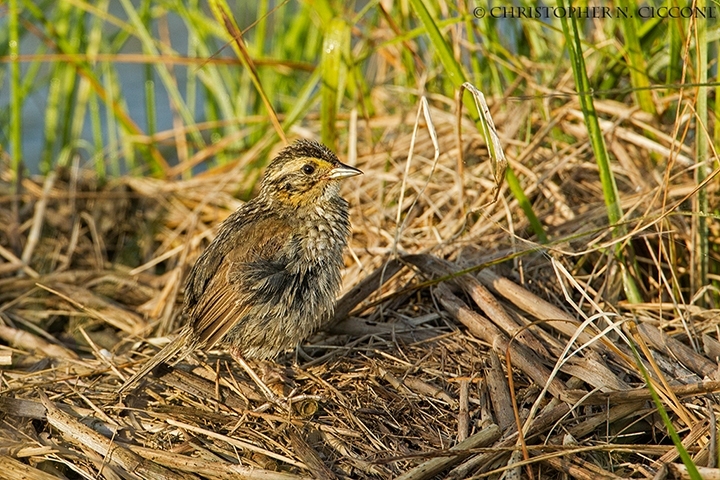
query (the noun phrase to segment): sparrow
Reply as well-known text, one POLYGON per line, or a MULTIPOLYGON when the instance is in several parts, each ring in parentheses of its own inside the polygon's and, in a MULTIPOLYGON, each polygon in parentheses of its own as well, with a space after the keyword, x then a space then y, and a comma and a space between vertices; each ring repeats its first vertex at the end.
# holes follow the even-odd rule
POLYGON ((363 173, 356 168, 342 163, 330 149, 316 141, 298 140, 281 151, 266 168, 258 195, 240 207, 221 223, 217 235, 196 261, 186 280, 183 305, 180 317, 184 325, 178 336, 147 362, 121 386, 120 393, 127 391, 156 367, 178 355, 177 362, 197 349, 221 348, 237 359, 272 359, 284 351, 293 348, 332 316, 337 295, 340 289, 343 254, 350 231, 348 202, 340 196, 340 181, 363 173))

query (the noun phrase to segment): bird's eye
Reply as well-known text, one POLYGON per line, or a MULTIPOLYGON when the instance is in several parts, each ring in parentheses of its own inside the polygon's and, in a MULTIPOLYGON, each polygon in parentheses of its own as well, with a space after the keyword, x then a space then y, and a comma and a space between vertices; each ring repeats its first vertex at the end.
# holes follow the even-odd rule
POLYGON ((315 167, 311 164, 305 164, 302 168, 303 173, 307 175, 312 175, 315 171, 315 167))

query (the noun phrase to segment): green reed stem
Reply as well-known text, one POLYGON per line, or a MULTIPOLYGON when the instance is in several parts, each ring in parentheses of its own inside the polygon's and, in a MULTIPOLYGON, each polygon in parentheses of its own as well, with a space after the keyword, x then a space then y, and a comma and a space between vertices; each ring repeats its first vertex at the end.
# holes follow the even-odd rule
POLYGON ((9 34, 9 53, 11 58, 10 71, 10 107, 11 111, 10 122, 10 144, 11 166, 13 174, 13 191, 17 191, 19 187, 20 175, 20 170, 22 155, 22 146, 21 139, 22 129, 21 112, 23 100, 20 88, 20 67, 18 58, 19 54, 19 15, 18 0, 9 0, 8 22, 9 34))
MULTIPOLYGON (((584 60, 577 19, 573 17, 569 20, 563 16, 561 22, 572 67, 581 107, 598 168, 609 221, 613 228, 613 235, 616 239, 626 234, 625 226, 619 224, 623 216, 615 179, 611 171, 610 160, 596 111, 594 106, 590 84, 584 60)), ((642 296, 632 276, 627 273, 627 266, 623 266, 623 284, 626 296, 631 303, 642 303, 642 296)), ((615 250, 615 255, 620 265, 626 265, 626 258, 622 243, 617 243, 615 250)), ((558 7, 569 8, 563 0, 557 0, 558 7)))

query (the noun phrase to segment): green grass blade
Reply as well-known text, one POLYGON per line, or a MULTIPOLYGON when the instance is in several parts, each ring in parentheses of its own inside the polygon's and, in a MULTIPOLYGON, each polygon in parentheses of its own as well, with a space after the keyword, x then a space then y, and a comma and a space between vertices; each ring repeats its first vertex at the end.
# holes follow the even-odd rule
MULTIPOLYGON (((45 110, 45 143, 41 160, 41 171, 46 173, 52 170, 58 150, 69 141, 66 135, 70 122, 61 123, 61 119, 71 118, 70 112, 66 111, 65 107, 70 108, 73 95, 75 72, 70 64, 63 62, 59 62, 52 65, 52 76, 53 80, 50 84, 49 92, 45 110)), ((56 21, 49 20, 43 17, 39 18, 47 26, 53 25, 52 33, 59 37, 66 39, 70 37, 70 18, 73 14, 68 4, 58 6, 57 10, 53 12, 56 21)), ((61 48, 66 53, 73 53, 77 52, 77 46, 65 41, 61 48)), ((38 15, 44 15, 41 11, 38 15)), ((79 38, 75 35, 75 41, 79 38)))
POLYGON ((19 187, 21 162, 22 158, 22 127, 21 114, 23 99, 20 89, 20 68, 18 56, 19 54, 19 9, 18 0, 10 0, 9 5, 8 19, 9 37, 9 53, 11 58, 10 71, 10 89, 11 93, 10 108, 11 112, 10 121, 10 143, 11 167, 13 175, 13 191, 17 191, 19 187))
MULTIPOLYGON (((456 61, 451 48, 445 40, 433 17, 430 13, 426 5, 425 0, 410 0, 411 5, 423 24, 430 39, 445 69, 445 74, 455 87, 459 88, 463 83, 467 81, 467 77, 459 63, 456 61)), ((472 103, 465 103, 466 107, 469 111, 473 111, 472 103)), ((469 98, 465 102, 472 102, 469 98)))
POLYGON ((530 227, 537 237, 538 242, 544 244, 549 242, 548 237, 542 224, 534 212, 532 205, 526 195, 519 180, 512 169, 508 167, 505 178, 509 188, 518 202, 519 205, 527 217, 530 227))
POLYGON ((210 0, 210 7, 215 17, 219 24, 224 26, 228 34, 233 40, 233 47, 238 57, 243 63, 252 82, 265 107, 266 111, 277 134, 285 143, 287 141, 285 134, 278 119, 277 115, 260 81, 259 76, 252 59, 246 47, 242 33, 237 24, 230 14, 231 10, 225 0, 210 0))
POLYGON ((349 57, 350 37, 349 27, 345 21, 340 18, 335 18, 330 22, 325 31, 325 38, 323 44, 321 63, 322 80, 321 93, 321 133, 322 142, 335 151, 337 146, 336 118, 343 95, 344 87, 347 77, 347 66, 344 60, 349 57))
POLYGON ((262 0, 259 2, 258 13, 258 20, 255 29, 255 56, 259 58, 265 55, 265 43, 267 32, 267 28, 269 5, 269 0, 262 0))
MULTIPOLYGON (((89 94, 87 104, 89 112, 93 150, 93 162, 96 173, 99 179, 103 180, 106 176, 106 168, 104 154, 104 142, 102 134, 103 127, 101 121, 98 98, 97 94, 92 94, 92 84, 88 79, 84 78, 83 83, 89 94)), ((89 38, 88 54, 97 55, 103 46, 103 32, 104 22, 100 16, 93 16, 89 38)), ((109 7, 110 0, 101 0, 96 7, 105 13, 109 7)), ((97 68, 97 62, 93 62, 93 69, 97 68)))
MULTIPOLYGON (((581 106, 587 127, 592 148, 598 164, 601 183, 610 223, 615 224, 619 222, 623 215, 620 205, 618 192, 614 177, 611 172, 610 161, 594 105, 585 65, 577 22, 571 19, 569 27, 567 18, 562 18, 562 24, 566 39, 566 45, 570 56, 573 72, 581 106)), ((558 7, 564 8, 564 0, 558 0, 558 7)))
MULTIPOLYGON (((645 366, 634 342, 628 338, 627 344, 629 345, 635 358, 635 362, 642 374, 657 410, 678 453, 690 476, 691 480, 703 480, 698 470, 673 425, 673 423, 666 410, 659 395, 653 385, 653 382, 648 371, 645 366)), ((635 330, 635 334, 639 335, 634 326, 630 329, 635 330)))
MULTIPOLYGON (((627 16, 620 16, 619 20, 625 40, 630 77, 632 85, 635 89, 634 94, 640 107, 643 111, 655 114, 656 112, 655 105, 652 97, 652 93, 649 89, 650 83, 647 72, 647 66, 637 33, 639 29, 638 20, 635 16, 629 15, 627 16)), ((620 0, 618 6, 631 12, 631 5, 629 0, 620 0)), ((632 2, 634 7, 636 3, 632 2)))
POLYGON ((94 148, 94 155, 93 162, 95 170, 99 179, 104 180, 107 175, 106 160, 103 146, 104 146, 101 117, 98 98, 96 95, 91 95, 89 101, 90 122, 92 131, 91 132, 94 148))
POLYGON ((282 125, 284 130, 288 130, 296 123, 310 110, 310 106, 314 101, 317 95, 316 91, 321 79, 321 70, 317 68, 310 77, 303 88, 299 92, 291 109, 287 114, 282 125))
MULTIPOLYGON (((667 40, 668 46, 668 61, 666 82, 670 84, 677 82, 682 78, 682 66, 684 63, 682 56, 682 51, 684 24, 686 20, 679 18, 667 18, 668 26, 668 36, 667 40)), ((668 7, 679 6, 677 0, 668 0, 668 7)))
MULTIPOLYGON (((111 175, 119 176, 121 172, 120 160, 122 155, 121 149, 124 143, 119 137, 119 131, 117 123, 117 117, 110 108, 105 108, 105 119, 107 124, 108 138, 107 144, 108 160, 111 175)), ((114 76, 115 73, 110 62, 103 62, 101 66, 102 70, 103 91, 106 93, 106 101, 111 104, 117 104, 116 96, 119 90, 116 86, 118 81, 114 76)), ((135 166, 131 163, 133 156, 126 156, 126 161, 130 170, 135 166)))
MULTIPOLYGON (((582 46, 577 19, 573 17, 568 21, 567 17, 562 17, 561 22, 571 63, 582 111, 593 151, 598 167, 609 223, 614 226, 612 234, 616 237, 623 236, 626 232, 625 225, 618 225, 623 216, 616 184, 610 165, 610 159, 594 105, 588 76, 583 56, 582 46)), ((642 297, 631 275, 624 274, 623 279, 623 286, 628 300, 632 303, 642 303, 642 297)), ((626 262, 622 250, 622 244, 618 244, 615 252, 621 265, 626 262)), ((569 8, 563 0, 556 0, 559 8, 569 8)))
MULTIPOLYGON (((77 83, 75 100, 73 104, 68 110, 71 114, 69 144, 77 144, 82 137, 83 130, 85 123, 89 100, 92 93, 90 79, 85 76, 78 76, 77 83)), ((90 30, 87 35, 83 35, 87 16, 84 12, 78 10, 77 34, 78 38, 87 37, 87 44, 83 46, 79 45, 79 51, 83 47, 91 62, 93 57, 96 57, 100 47, 102 30, 102 22, 96 17, 90 19, 90 30)), ((108 2, 101 2, 106 5, 108 2)))
MULTIPOLYGON (((154 70, 152 64, 148 63, 144 66, 145 83, 144 81, 145 103, 145 109, 147 125, 147 129, 146 133, 151 136, 157 132, 156 103, 155 92, 154 70)), ((139 14, 141 21, 147 30, 152 29, 151 22, 150 2, 146 1, 141 5, 139 14)))

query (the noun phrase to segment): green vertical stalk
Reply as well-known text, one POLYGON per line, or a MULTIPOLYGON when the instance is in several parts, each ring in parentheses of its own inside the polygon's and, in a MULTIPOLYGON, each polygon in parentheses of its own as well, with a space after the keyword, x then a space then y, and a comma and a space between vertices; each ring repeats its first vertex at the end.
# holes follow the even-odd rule
MULTIPOLYGON (((198 80, 198 75, 194 72, 192 67, 184 67, 186 79, 185 97, 188 109, 192 118, 198 118, 196 105, 197 101, 198 80)), ((188 29, 188 49, 187 54, 188 58, 198 57, 197 52, 198 36, 192 29, 188 29)), ((197 0, 193 0, 189 2, 189 8, 194 9, 198 9, 198 4, 197 0)), ((188 170, 186 175, 192 175, 192 171, 188 170)))
POLYGON ((508 187, 517 200, 519 205, 527 217, 531 228, 535 234, 539 243, 544 244, 548 242, 548 238, 541 223, 535 214, 532 208, 532 205, 522 189, 522 187, 517 177, 511 168, 507 168, 505 176, 508 186, 508 187))
MULTIPOLYGON (((610 160, 591 94, 591 88, 584 61, 577 19, 573 16, 568 23, 568 18, 562 17, 561 22, 572 67, 581 107, 593 151, 598 167, 609 223, 614 226, 612 235, 616 238, 625 235, 627 229, 622 225, 618 225, 623 216, 616 184, 610 165, 610 160)), ((627 273, 627 268, 623 268, 623 284, 626 296, 630 303, 642 303, 642 297, 632 277, 627 273)), ((615 254, 621 264, 625 264, 625 256, 622 250, 622 244, 618 243, 615 250, 615 254)), ((556 0, 559 8, 569 8, 570 4, 566 6, 564 0, 556 0)))
POLYGON ((657 412, 666 428, 668 435, 677 449, 677 452, 681 460, 687 469, 688 477, 692 480, 703 480, 689 453, 683 444, 682 440, 678 434, 664 406, 663 401, 653 385, 653 381, 634 342, 628 339, 628 344, 635 358, 635 362, 641 372, 652 399, 657 409, 657 412))
MULTIPOLYGON (((696 160, 698 167, 695 171, 697 185, 701 184, 706 178, 708 174, 708 138, 706 128, 708 124, 707 83, 708 78, 707 71, 708 66, 707 43, 707 21, 703 18, 697 18, 697 50, 696 54, 698 82, 699 86, 696 102, 696 160)), ((694 240, 693 256, 694 274, 691 280, 693 295, 708 284, 709 234, 707 220, 707 214, 709 213, 708 194, 706 188, 702 188, 697 191, 696 206, 696 213, 693 218, 695 231, 694 240)), ((697 7, 702 11, 707 5, 706 0, 697 0, 697 7)))
MULTIPOLYGON (((145 79, 144 83, 145 101, 145 107, 147 123, 147 128, 146 132, 150 136, 154 135, 157 131, 156 108, 154 73, 154 69, 152 64, 146 63, 144 67, 144 71, 145 79)), ((150 2, 146 1, 140 6, 139 13, 140 21, 148 31, 152 31, 152 26, 151 7, 150 2)))
POLYGON ((104 143, 103 139, 101 117, 98 99, 97 95, 91 95, 89 101, 89 108, 91 131, 94 147, 94 167, 99 179, 104 180, 107 174, 104 153, 104 143))
MULTIPOLYGON (((720 118, 720 69, 716 69, 716 73, 715 80, 716 86, 714 90, 715 92, 714 99, 715 97, 715 102, 713 103, 714 117, 716 119, 720 118)), ((720 121, 714 121, 713 140, 713 145, 720 145, 720 121)), ((717 56, 720 52, 720 40, 717 40, 714 44, 714 49, 717 56)))
MULTIPOLYGON (((682 32, 684 31, 683 24, 686 20, 679 18, 667 18, 668 26, 668 58, 669 58, 667 70, 667 84, 672 84, 679 81, 682 75, 682 67, 683 63, 682 54, 682 42, 683 44, 682 32)), ((667 0, 667 7, 679 6, 677 0, 667 0)))
MULTIPOLYGON (((121 133, 118 124, 116 116, 111 108, 105 108, 105 117, 108 135, 107 145, 108 157, 108 161, 112 175, 119 176, 122 170, 120 165, 121 149, 128 151, 125 140, 120 137, 121 133)), ((106 104, 111 105, 115 103, 118 89, 111 62, 102 62, 102 75, 104 91, 106 92, 106 104)), ((130 155, 125 157, 126 167, 131 170, 135 167, 134 162, 134 156, 130 155)))
MULTIPOLYGON (((630 77, 637 103, 643 111, 655 114, 656 110, 649 87, 650 83, 647 73, 647 67, 638 35, 639 27, 637 17, 630 15, 620 18, 620 22, 625 42, 625 47, 627 54, 630 77)), ((619 6, 629 11, 637 4, 633 1, 632 3, 628 0, 619 0, 619 6)))
MULTIPOLYGON (((82 78, 79 74, 79 70, 72 65, 67 64, 60 81, 61 95, 61 107, 59 111, 63 114, 61 122, 62 136, 60 146, 61 151, 71 145, 75 145, 79 137, 74 137, 73 120, 81 109, 81 117, 85 115, 83 105, 78 106, 80 89, 79 85, 82 78)), ((85 13, 81 10, 68 5, 68 15, 58 22, 63 25, 63 34, 68 40, 66 44, 67 48, 66 53, 79 54, 83 51, 83 41, 85 37, 85 13)), ((70 159, 70 155, 58 155, 55 164, 64 166, 70 159)), ((85 64, 84 60, 80 63, 85 64)))
MULTIPOLYGON (((150 63, 146 63, 144 67, 144 90, 145 110, 147 126, 146 133, 150 139, 157 131, 157 101, 155 93, 156 87, 154 73, 154 66, 150 63)), ((153 19, 151 10, 152 6, 150 1, 145 0, 140 6, 138 12, 141 22, 148 31, 152 31, 152 23, 153 19)), ((155 146, 153 141, 148 145, 140 145, 138 150, 141 155, 149 157, 149 149, 155 146)), ((153 165, 155 173, 164 175, 164 172, 161 173, 159 165, 153 165)))
MULTIPOLYGON (((91 79, 86 76, 79 76, 77 84, 76 97, 75 101, 71 109, 70 132, 71 145, 75 145, 81 139, 87 116, 88 105, 90 101, 92 90, 91 79)), ((96 16, 90 17, 90 30, 84 35, 87 14, 82 11, 78 11, 78 20, 76 28, 76 36, 79 38, 87 38, 84 49, 82 43, 78 45, 78 51, 84 50, 88 57, 88 68, 91 68, 94 63, 94 59, 99 52, 102 39, 102 20, 96 16)), ((107 1, 97 3, 98 9, 107 8, 107 1)), ((96 145, 96 151, 102 150, 102 143, 96 145)))
MULTIPOLYGON (((92 85, 88 78, 83 78, 83 85, 87 88, 90 93, 87 103, 93 143, 94 169, 99 179, 105 179, 106 175, 106 168, 104 154, 104 143, 103 139, 101 118, 99 107, 98 97, 96 93, 91 91, 92 85)), ((95 55, 99 53, 101 48, 105 46, 103 39, 103 20, 98 16, 94 16, 92 22, 88 53, 95 55)), ((110 2, 109 0, 102 0, 96 4, 99 11, 107 12, 110 2)), ((92 57, 90 67, 94 70, 98 64, 92 57)))
MULTIPOLYGON (((479 58, 479 55, 475 54, 470 54, 470 63, 473 76, 472 83, 479 83, 482 77, 482 69, 479 58)), ((471 45, 475 45, 477 41, 474 34, 473 16, 464 12, 466 16, 465 27, 466 34, 468 43, 471 45)))
POLYGON ((18 0, 10 0, 9 5, 9 16, 8 20, 9 34, 9 53, 11 58, 10 67, 10 106, 11 110, 10 123, 10 142, 11 166, 13 173, 13 189, 15 192, 19 188, 20 174, 20 168, 22 155, 21 132, 22 128, 21 115, 21 111, 23 99, 20 86, 19 43, 19 15, 18 0))
POLYGON ((342 98, 347 75, 347 67, 344 60, 348 57, 350 43, 350 28, 342 18, 334 18, 326 28, 321 61, 322 80, 321 93, 321 108, 322 142, 335 151, 337 144, 336 118, 342 98))
MULTIPOLYGON (((75 70, 70 63, 58 62, 52 65, 52 70, 45 110, 44 137, 45 135, 43 150, 40 161, 40 169, 44 174, 52 169, 54 161, 57 157, 56 145, 67 145, 67 138, 58 138, 62 128, 68 126, 69 122, 61 123, 61 119, 70 116, 69 112, 62 109, 70 106, 73 95, 73 90, 75 70)), ((38 10, 34 14, 50 30, 51 25, 54 33, 63 40, 63 45, 58 47, 65 53, 76 53, 78 45, 72 45, 66 40, 73 36, 77 41, 77 36, 70 35, 70 27, 69 20, 71 16, 71 5, 62 3, 54 12, 54 20, 45 17, 45 12, 38 10)))
POLYGON ((262 58, 265 53, 265 38, 267 30, 267 16, 269 8, 269 0, 262 0, 259 2, 258 13, 258 20, 255 29, 255 54, 257 58, 262 58))
MULTIPOLYGON (((598 164, 601 183, 609 220, 611 224, 617 224, 621 219, 623 215, 619 200, 619 196, 615 180, 611 171, 610 160, 591 94, 591 89, 585 66, 577 23, 574 18, 570 21, 572 28, 572 34, 568 30, 568 19, 562 18, 562 25, 568 41, 567 45, 571 60, 576 85, 580 96, 579 98, 594 155, 598 164)), ((624 226, 616 227, 617 236, 624 234, 624 226)), ((557 5, 562 6, 563 2, 559 0, 557 5)))

